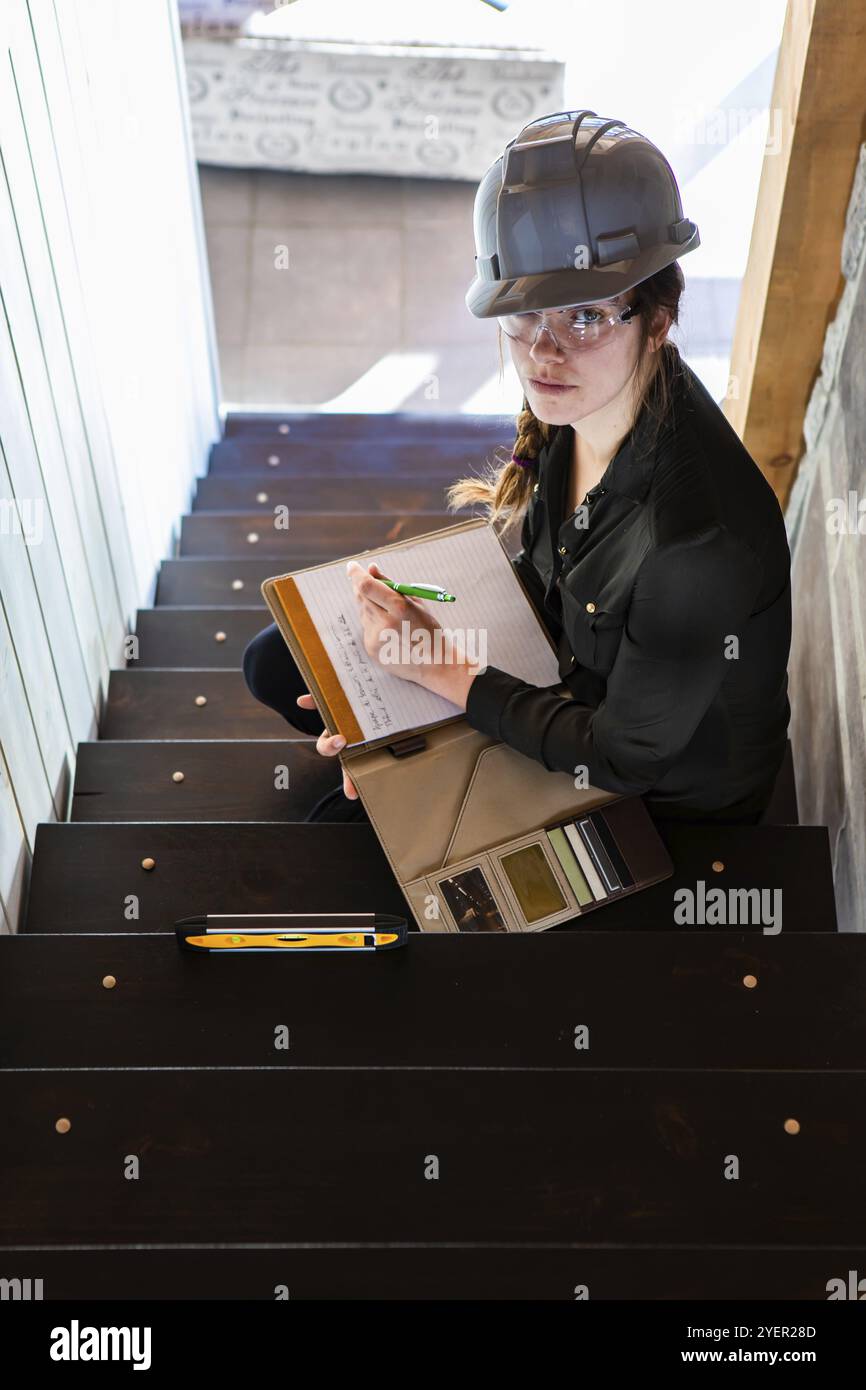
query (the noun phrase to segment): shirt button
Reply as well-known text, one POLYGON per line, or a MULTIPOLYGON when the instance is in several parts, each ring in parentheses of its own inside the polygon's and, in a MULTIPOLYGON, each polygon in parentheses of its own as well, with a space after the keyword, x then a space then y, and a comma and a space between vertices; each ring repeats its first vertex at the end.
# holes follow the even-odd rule
POLYGON ((567 553, 567 548, 563 546, 559 548, 559 554, 564 557, 567 553))
POLYGON ((596 610, 596 605, 592 602, 586 603, 586 611, 593 614, 596 610))
POLYGON ((533 486, 532 490, 534 494, 537 494, 539 489, 539 484, 537 483, 533 486))

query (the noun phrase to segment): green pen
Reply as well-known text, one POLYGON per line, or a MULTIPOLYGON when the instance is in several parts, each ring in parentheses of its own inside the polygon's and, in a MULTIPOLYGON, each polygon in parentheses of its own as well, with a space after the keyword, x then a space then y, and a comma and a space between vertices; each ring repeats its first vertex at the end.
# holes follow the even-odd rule
POLYGON ((381 576, 376 577, 400 594, 434 601, 449 602, 456 601, 456 596, 449 593, 440 585, 399 583, 381 576))

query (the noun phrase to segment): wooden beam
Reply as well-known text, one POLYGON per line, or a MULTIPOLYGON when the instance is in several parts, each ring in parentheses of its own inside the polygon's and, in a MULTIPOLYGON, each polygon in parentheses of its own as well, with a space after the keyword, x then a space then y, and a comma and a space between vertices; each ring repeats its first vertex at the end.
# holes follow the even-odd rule
POLYGON ((866 120, 866 9, 861 0, 789 0, 778 59, 771 102, 769 131, 779 130, 778 147, 765 151, 748 261, 741 292, 730 366, 731 381, 724 411, 785 507, 805 444, 802 432, 804 414, 820 367, 826 330, 834 316, 843 286, 840 259, 846 212, 866 120))

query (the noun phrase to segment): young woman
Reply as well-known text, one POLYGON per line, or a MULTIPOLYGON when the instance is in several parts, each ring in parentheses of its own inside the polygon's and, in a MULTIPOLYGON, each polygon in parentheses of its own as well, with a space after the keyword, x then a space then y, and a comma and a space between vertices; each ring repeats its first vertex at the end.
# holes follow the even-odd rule
MULTIPOLYGON (((441 662, 385 669, 441 694, 465 712, 468 723, 544 764, 611 792, 640 795, 654 817, 755 824, 767 805, 783 756, 789 719, 787 664, 791 633, 790 557, 782 512, 771 488, 708 392, 667 339, 685 283, 677 259, 700 243, 696 226, 684 218, 674 175, 658 148, 619 121, 569 111, 527 125, 481 181, 475 200, 476 275, 465 300, 474 315, 498 318, 525 394, 511 460, 451 486, 450 504, 481 503, 493 524, 523 522, 516 569, 559 650, 559 673, 569 696, 533 686, 496 667, 476 668, 446 645, 441 662)), ((251 691, 317 739, 320 753, 334 757, 343 743, 326 731, 276 628, 268 628, 248 646, 243 665, 251 691)), ((437 605, 399 596, 377 578, 382 570, 348 565, 369 656, 377 658, 385 631, 435 630, 437 605)), ((307 819, 366 819, 346 774, 342 785, 316 804, 307 819)))

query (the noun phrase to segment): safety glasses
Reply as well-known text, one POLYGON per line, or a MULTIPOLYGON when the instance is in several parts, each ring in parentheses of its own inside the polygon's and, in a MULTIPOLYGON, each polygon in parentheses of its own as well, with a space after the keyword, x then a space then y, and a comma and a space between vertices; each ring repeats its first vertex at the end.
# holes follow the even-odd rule
POLYGON ((549 335, 560 352, 569 352, 593 350, 606 344, 623 324, 627 324, 639 311, 630 306, 623 306, 607 302, 591 305, 574 306, 552 311, 532 311, 516 314, 498 316, 499 322, 508 336, 528 346, 533 346, 539 333, 543 328, 549 335))

